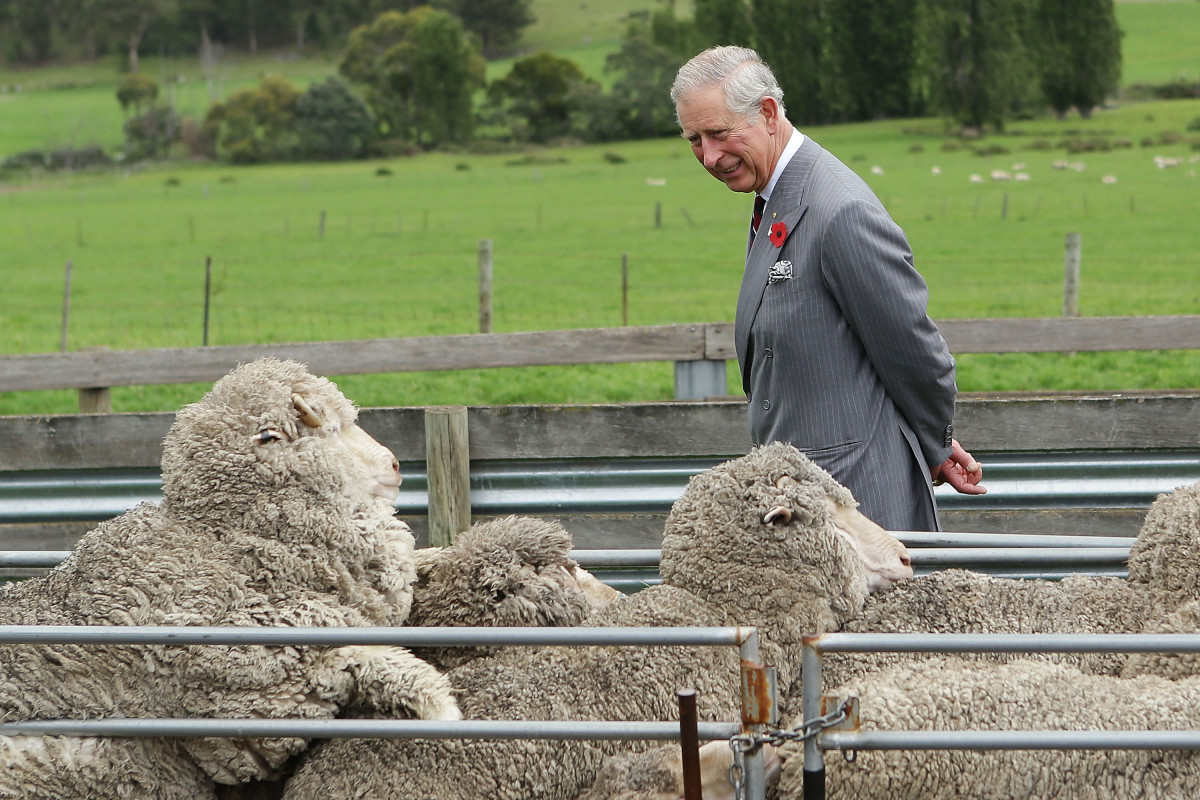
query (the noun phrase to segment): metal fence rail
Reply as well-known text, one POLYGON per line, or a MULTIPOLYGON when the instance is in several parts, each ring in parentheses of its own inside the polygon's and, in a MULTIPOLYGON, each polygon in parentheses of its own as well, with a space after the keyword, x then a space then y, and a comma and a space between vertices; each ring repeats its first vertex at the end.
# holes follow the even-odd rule
MULTIPOLYGON (((1115 451, 1076 453, 977 453, 986 468, 989 494, 965 499, 946 485, 936 490, 942 510, 1017 510, 1047 508, 1098 509, 1147 507, 1157 495, 1200 479, 1200 450, 1152 452, 1115 451)), ((724 459, 614 459, 589 462, 574 460, 540 460, 536 462, 487 462, 472 465, 470 484, 472 511, 477 514, 538 514, 642 512, 667 512, 685 489, 689 478, 724 459)), ((161 498, 158 470, 142 468, 0 472, 0 523, 79 521, 101 520, 117 516, 140 502, 161 498)), ((402 464, 404 482, 395 505, 400 516, 425 515, 429 501, 425 464, 402 464)))
MULTIPOLYGON (((196 626, 73 626, 1 625, 0 644, 92 644, 326 646, 357 645, 438 646, 738 646, 742 665, 759 661, 759 635, 754 627, 705 627, 659 628, 642 627, 484 628, 354 627, 346 628, 196 626)), ((252 736, 320 738, 345 737, 492 739, 681 740, 679 723, 635 721, 410 720, 352 719, 316 720, 262 719, 112 719, 84 720, 32 720, 0 724, 0 736, 74 735, 81 736, 247 737, 252 736)), ((765 800, 765 767, 761 749, 745 755, 746 800, 765 800)), ((723 740, 760 726, 716 722, 697 724, 698 739, 723 740)), ((743 720, 753 719, 743 691, 743 720)))
MULTIPOLYGON (((985 570, 998 576, 1056 578, 1075 572, 1124 576, 1127 572, 1125 564, 1134 540, 1127 537, 1058 536, 1046 534, 997 534, 894 532, 908 547, 915 573, 919 575, 951 567, 985 570), (950 546, 938 547, 922 546, 934 542, 950 546)), ((662 582, 658 571, 661 550, 656 549, 620 549, 616 550, 572 550, 571 557, 606 583, 624 591, 632 591, 662 582)), ((67 558, 71 551, 0 551, 0 569, 31 569, 52 568, 67 558)))
MULTIPOLYGON (((805 636, 802 664, 803 714, 805 722, 820 718, 822 707, 821 654, 831 652, 988 653, 1200 653, 1200 634, 1030 634, 830 633, 805 636)), ((1200 750, 1200 730, 1182 731, 1111 730, 1087 731, 1008 730, 1000 731, 861 731, 827 730, 804 740, 803 794, 806 800, 819 800, 825 796, 824 750, 943 750, 1086 749, 1163 749, 1200 750)))

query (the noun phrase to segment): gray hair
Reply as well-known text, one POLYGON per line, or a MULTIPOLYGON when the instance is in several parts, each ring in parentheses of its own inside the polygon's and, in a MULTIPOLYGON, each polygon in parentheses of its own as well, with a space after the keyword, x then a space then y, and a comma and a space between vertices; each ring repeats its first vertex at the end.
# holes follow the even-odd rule
POLYGON ((781 115, 786 116, 783 100, 783 93, 772 70, 753 49, 736 46, 717 46, 708 49, 695 56, 680 68, 671 89, 670 95, 677 111, 680 100, 698 90, 718 85, 723 87, 727 110, 744 117, 751 117, 758 112, 762 98, 770 96, 777 102, 781 115))

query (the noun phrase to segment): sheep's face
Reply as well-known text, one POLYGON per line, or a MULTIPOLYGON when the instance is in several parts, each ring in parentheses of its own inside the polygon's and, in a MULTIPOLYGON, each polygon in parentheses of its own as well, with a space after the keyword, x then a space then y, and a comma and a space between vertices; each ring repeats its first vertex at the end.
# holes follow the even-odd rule
POLYGON ((401 481, 395 456, 358 427, 356 409, 328 380, 311 375, 299 364, 266 359, 239 368, 220 380, 201 402, 182 408, 163 446, 163 501, 202 516, 206 509, 227 518, 230 508, 275 502, 282 507, 303 497, 302 505, 328 504, 390 514, 401 481))

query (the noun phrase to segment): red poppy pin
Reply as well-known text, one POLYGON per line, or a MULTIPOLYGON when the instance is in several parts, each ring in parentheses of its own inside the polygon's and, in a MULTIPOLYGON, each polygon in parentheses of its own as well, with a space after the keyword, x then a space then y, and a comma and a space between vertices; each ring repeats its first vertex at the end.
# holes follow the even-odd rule
POLYGON ((785 223, 781 222, 776 222, 770 226, 769 238, 770 242, 777 248, 781 247, 787 236, 787 228, 785 223))

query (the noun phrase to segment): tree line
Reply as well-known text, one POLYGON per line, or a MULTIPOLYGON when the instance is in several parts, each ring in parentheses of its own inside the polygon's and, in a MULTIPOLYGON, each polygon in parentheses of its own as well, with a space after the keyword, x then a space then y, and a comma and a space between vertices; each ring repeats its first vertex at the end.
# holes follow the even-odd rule
MULTIPOLYGON (((674 135, 679 132, 667 91, 678 68, 689 57, 714 43, 754 46, 774 68, 784 89, 789 118, 803 126, 889 117, 943 115, 967 128, 1002 127, 1008 120, 1073 109, 1086 116, 1119 86, 1120 34, 1111 0, 696 0, 691 17, 678 16, 672 1, 630 16, 620 47, 606 60, 607 89, 568 59, 545 52, 518 58, 508 74, 487 84, 484 58, 518 41, 522 29, 533 21, 528 0, 442 0, 424 5, 381 0, 2 0, 6 30, 13 30, 14 8, 83 6, 129 11, 105 17, 108 27, 93 26, 91 35, 130 46, 122 105, 135 111, 125 125, 131 148, 139 155, 158 155, 180 139, 194 152, 236 161, 357 157, 471 143, 501 142, 601 141, 674 135), (190 33, 201 55, 216 37, 246 36, 251 49, 269 38, 261 13, 273 8, 271 37, 283 37, 282 18, 290 19, 297 43, 315 18, 326 33, 346 28, 336 77, 302 91, 275 77, 213 105, 202 120, 179 120, 155 103, 153 80, 137 74, 133 31, 114 22, 134 19, 134 10, 170 7, 176 37, 190 33)), ((84 25, 83 20, 55 15, 62 25, 84 25)))

